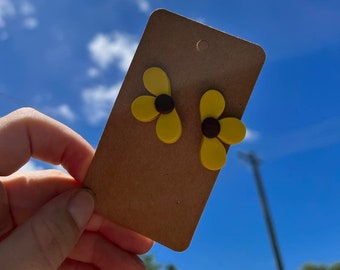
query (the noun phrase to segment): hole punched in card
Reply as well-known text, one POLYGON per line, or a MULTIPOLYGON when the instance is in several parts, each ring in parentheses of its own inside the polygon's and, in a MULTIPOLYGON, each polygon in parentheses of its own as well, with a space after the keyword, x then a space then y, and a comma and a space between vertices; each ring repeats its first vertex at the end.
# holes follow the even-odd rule
POLYGON ((189 246, 195 230, 220 170, 227 162, 227 153, 230 145, 242 142, 246 130, 241 118, 265 59, 264 50, 259 46, 214 29, 166 10, 157 10, 150 17, 145 30, 125 78, 106 125, 84 183, 97 194, 96 211, 116 223, 148 237, 176 251, 183 251, 189 246))

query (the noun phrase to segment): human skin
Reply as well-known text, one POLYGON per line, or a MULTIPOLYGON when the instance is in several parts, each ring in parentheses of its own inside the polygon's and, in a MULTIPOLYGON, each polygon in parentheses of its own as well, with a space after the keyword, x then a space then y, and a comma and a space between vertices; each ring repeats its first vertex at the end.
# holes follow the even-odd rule
POLYGON ((0 152, 1 156, 0 169, 0 262, 1 268, 9 270, 43 270, 58 269, 62 270, 77 269, 144 269, 144 265, 137 255, 147 252, 153 244, 151 240, 111 222, 98 214, 94 213, 95 199, 92 192, 84 188, 82 184, 94 153, 92 147, 79 135, 64 125, 30 108, 22 108, 0 119, 0 152), (56 170, 47 170, 28 172, 16 172, 20 167, 28 161, 31 156, 52 164, 60 164, 68 171, 69 175, 56 170))

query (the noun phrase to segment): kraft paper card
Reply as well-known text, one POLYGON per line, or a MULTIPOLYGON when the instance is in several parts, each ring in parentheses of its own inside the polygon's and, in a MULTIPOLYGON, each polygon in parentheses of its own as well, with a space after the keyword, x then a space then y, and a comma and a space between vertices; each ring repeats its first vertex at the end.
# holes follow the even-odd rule
POLYGON ((189 245, 199 220, 220 170, 224 166, 229 146, 241 142, 245 135, 245 128, 241 118, 265 59, 264 51, 258 46, 165 10, 157 10, 151 16, 126 76, 107 123, 84 184, 90 188, 97 194, 96 211, 114 222, 146 236, 176 251, 185 250, 189 245))

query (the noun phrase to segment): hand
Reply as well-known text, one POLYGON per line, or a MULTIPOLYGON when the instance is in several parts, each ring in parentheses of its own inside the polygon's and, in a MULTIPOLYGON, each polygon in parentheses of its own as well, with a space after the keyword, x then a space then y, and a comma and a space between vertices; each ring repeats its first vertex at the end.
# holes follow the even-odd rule
POLYGON ((152 245, 152 241, 138 234, 121 227, 94 213, 94 200, 91 192, 83 188, 81 183, 85 176, 94 152, 90 145, 76 133, 60 123, 31 109, 20 109, 0 119, 0 152, 2 159, 0 163, 0 206, 0 261, 1 269, 15 270, 78 269, 145 269, 137 255, 148 251, 152 245), (55 164, 61 164, 71 175, 54 170, 38 171, 26 173, 16 171, 29 160, 30 156, 55 164))

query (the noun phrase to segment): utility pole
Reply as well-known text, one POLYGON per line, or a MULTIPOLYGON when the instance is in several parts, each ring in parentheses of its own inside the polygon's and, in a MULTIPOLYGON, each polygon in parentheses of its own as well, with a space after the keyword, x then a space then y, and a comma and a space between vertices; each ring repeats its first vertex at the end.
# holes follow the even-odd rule
POLYGON ((263 213, 267 227, 271 242, 272 247, 275 257, 277 268, 279 270, 284 270, 284 268, 280 253, 279 246, 277 239, 268 204, 265 192, 260 173, 259 169, 260 161, 258 157, 252 152, 247 153, 239 152, 239 157, 244 160, 250 164, 252 168, 259 197, 261 202, 262 208, 263 213))

